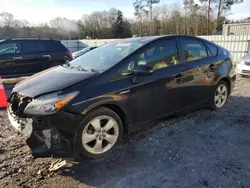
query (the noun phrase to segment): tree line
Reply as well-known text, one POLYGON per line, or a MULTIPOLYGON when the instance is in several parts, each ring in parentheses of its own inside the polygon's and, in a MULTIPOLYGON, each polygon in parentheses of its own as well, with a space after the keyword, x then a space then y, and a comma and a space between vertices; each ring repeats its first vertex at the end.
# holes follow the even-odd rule
MULTIPOLYGON (((0 39, 18 37, 35 37, 61 39, 67 40, 70 39, 82 39, 89 38, 93 39, 116 38, 126 38, 134 35, 139 36, 157 35, 178 34, 200 35, 221 34, 223 23, 229 23, 233 21, 225 19, 228 12, 234 4, 240 3, 244 0, 200 0, 199 4, 192 0, 184 0, 182 5, 178 4, 168 5, 155 5, 152 9, 152 0, 135 0, 133 4, 135 17, 134 19, 129 19, 125 17, 121 11, 114 8, 102 11, 95 11, 88 15, 84 15, 78 20, 72 20, 62 17, 57 17, 46 23, 41 23, 37 25, 33 25, 26 20, 16 20, 13 14, 6 12, 0 13, 0 39), (149 14, 149 10, 153 10, 149 14)), ((250 21, 249 17, 248 19, 235 21, 234 22, 245 22, 250 21)))

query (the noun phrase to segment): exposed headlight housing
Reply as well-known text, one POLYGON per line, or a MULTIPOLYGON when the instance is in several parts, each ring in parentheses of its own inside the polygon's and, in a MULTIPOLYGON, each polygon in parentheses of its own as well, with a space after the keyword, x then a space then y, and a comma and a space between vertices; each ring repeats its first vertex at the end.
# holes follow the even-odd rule
POLYGON ((79 92, 77 91, 75 92, 74 92, 62 95, 59 95, 59 92, 44 95, 34 100, 28 104, 24 111, 25 114, 32 115, 49 115, 54 114, 59 110, 61 109, 73 99, 77 96, 79 92))

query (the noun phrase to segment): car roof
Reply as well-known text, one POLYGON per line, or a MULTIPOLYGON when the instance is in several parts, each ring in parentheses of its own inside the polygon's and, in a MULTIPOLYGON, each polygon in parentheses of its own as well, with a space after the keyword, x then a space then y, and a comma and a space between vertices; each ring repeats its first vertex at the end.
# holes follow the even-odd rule
MULTIPOLYGON (((206 39, 205 39, 198 37, 190 35, 173 34, 169 35, 152 36, 138 37, 123 39, 115 41, 113 42, 129 43, 140 43, 145 44, 161 38, 176 37, 185 37, 197 39, 203 40, 207 41, 206 39)), ((211 41, 208 41, 209 42, 211 43, 211 41)))
POLYGON ((162 36, 146 36, 144 37, 140 37, 128 38, 116 41, 114 42, 123 42, 127 43, 125 42, 132 43, 147 43, 159 38, 164 37, 162 36))
POLYGON ((36 40, 51 41, 58 41, 53 39, 48 38, 44 38, 32 37, 19 37, 17 38, 11 38, 3 40, 0 42, 4 41, 21 40, 25 41, 26 40, 36 40))

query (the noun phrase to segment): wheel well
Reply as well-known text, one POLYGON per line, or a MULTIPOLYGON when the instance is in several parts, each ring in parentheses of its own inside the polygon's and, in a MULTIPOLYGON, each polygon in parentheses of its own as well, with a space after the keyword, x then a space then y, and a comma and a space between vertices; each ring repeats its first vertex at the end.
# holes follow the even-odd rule
POLYGON ((225 77, 221 79, 221 81, 225 81, 227 84, 229 88, 229 91, 231 91, 231 83, 229 78, 225 77))
POLYGON ((123 110, 118 106, 111 104, 105 104, 107 105, 102 105, 102 107, 104 107, 108 108, 116 113, 118 113, 116 114, 120 117, 124 127, 124 129, 126 133, 128 132, 126 124, 126 116, 123 110))

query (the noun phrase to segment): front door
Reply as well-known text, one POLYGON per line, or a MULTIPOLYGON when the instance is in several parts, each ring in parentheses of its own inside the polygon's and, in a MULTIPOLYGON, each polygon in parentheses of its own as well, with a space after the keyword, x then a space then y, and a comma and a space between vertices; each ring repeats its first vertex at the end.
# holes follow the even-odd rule
POLYGON ((18 71, 16 66, 16 62, 19 61, 15 58, 20 56, 20 45, 19 41, 13 41, 9 40, 0 43, 0 75, 3 76, 7 77, 8 76, 13 76, 18 71))
POLYGON ((129 104, 129 106, 133 114, 135 124, 141 123, 158 118, 166 114, 172 113, 184 107, 182 93, 185 88, 183 87, 182 82, 178 83, 179 73, 183 70, 183 66, 180 64, 177 43, 175 36, 174 38, 161 39, 149 44, 146 46, 132 58, 131 62, 132 61, 135 66, 140 65, 144 65, 148 66, 152 68, 152 75, 142 76, 137 77, 133 76, 131 78, 132 85, 131 90, 131 98, 129 104))

